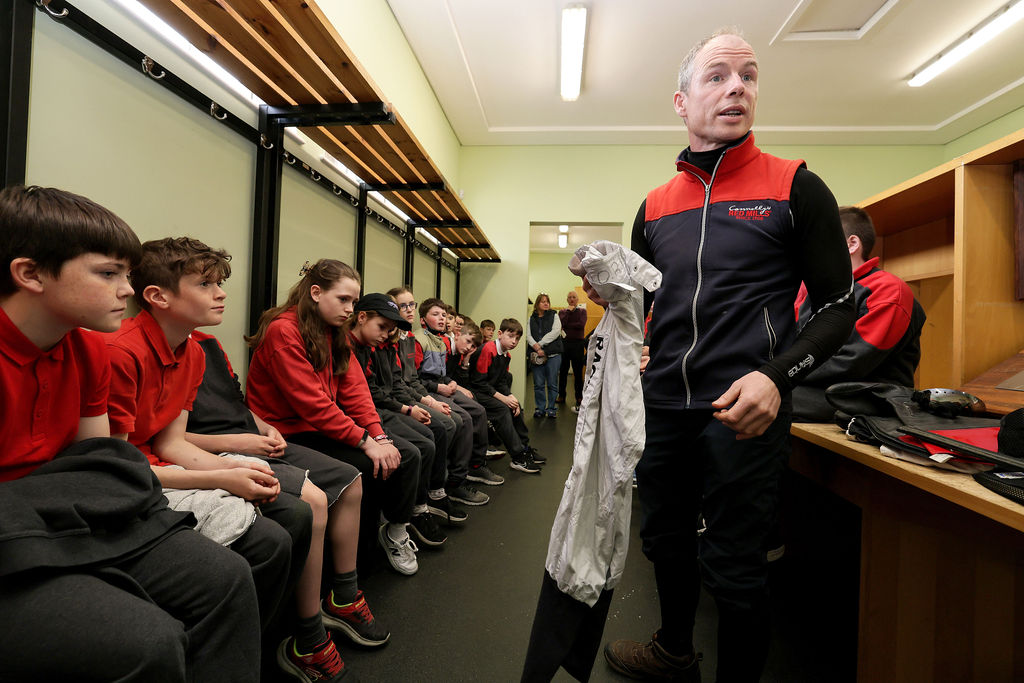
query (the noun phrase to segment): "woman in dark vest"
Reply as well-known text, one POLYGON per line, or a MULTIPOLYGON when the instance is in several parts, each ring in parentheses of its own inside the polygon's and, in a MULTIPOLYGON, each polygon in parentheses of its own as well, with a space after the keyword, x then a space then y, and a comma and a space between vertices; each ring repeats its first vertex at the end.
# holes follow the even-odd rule
POLYGON ((550 300, 547 294, 541 293, 535 298, 534 311, 529 320, 527 338, 533 370, 535 399, 535 407, 534 417, 557 417, 556 401, 558 390, 558 376, 563 346, 559 316, 551 310, 550 300))

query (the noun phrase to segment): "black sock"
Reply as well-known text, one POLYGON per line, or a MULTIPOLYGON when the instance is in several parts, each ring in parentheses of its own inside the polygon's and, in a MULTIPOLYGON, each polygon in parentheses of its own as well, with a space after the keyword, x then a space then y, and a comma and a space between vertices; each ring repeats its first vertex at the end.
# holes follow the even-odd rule
POLYGON ((351 571, 343 573, 335 574, 331 581, 331 586, 335 605, 340 606, 350 604, 356 600, 358 596, 358 592, 357 573, 355 569, 351 571))
POLYGON ((319 645, 323 644, 327 639, 327 634, 319 613, 314 616, 306 618, 300 618, 297 620, 295 637, 296 641, 296 647, 300 654, 307 655, 313 653, 319 645))

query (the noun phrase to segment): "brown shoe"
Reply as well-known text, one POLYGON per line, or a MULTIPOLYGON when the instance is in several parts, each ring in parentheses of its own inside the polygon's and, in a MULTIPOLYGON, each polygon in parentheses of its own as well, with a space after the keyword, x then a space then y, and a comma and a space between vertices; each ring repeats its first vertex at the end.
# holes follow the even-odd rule
POLYGON ((613 670, 632 679, 650 681, 666 681, 674 683, 700 683, 701 679, 699 664, 700 656, 694 652, 684 658, 670 655, 657 641, 657 633, 647 644, 629 640, 617 640, 606 645, 604 652, 606 661, 613 670))

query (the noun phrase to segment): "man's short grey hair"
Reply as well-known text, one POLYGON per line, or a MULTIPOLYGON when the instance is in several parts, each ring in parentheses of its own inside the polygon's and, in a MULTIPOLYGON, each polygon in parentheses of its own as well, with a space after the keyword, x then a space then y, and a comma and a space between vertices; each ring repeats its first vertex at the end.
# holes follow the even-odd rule
POLYGON ((725 35, 733 35, 745 40, 745 38, 741 29, 735 26, 726 26, 719 29, 696 43, 689 51, 683 59, 679 68, 678 81, 678 90, 687 94, 693 75, 694 63, 697 55, 706 44, 715 38, 725 35))

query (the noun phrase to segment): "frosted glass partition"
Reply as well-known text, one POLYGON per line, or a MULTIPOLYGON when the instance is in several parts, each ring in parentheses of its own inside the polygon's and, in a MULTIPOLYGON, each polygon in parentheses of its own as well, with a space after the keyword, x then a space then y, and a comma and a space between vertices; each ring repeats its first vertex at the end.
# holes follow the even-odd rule
POLYGON ((385 292, 393 287, 401 285, 403 276, 404 242, 399 235, 381 226, 374 221, 368 221, 367 226, 365 260, 365 271, 363 275, 363 292, 385 292))
POLYGON ((443 267, 441 281, 441 298, 447 302, 451 302, 454 306, 455 300, 455 272, 449 268, 443 267))
MULTIPOLYGON (((307 180, 300 171, 286 165, 282 176, 281 227, 278 255, 278 302, 284 301, 290 287, 299 279, 299 270, 306 261, 313 262, 321 258, 333 258, 354 266, 356 239, 356 210, 349 202, 341 201, 331 193, 307 180)), ((374 231, 372 226, 367 228, 374 231)))
POLYGON ((255 154, 254 145, 229 131, 207 114, 192 107, 62 25, 37 16, 33 44, 26 182, 58 187, 87 196, 114 211, 130 224, 142 240, 188 235, 231 253, 233 274, 225 286, 228 296, 223 324, 208 330, 219 337, 236 370, 244 375, 248 354, 242 338, 247 323, 255 154))
POLYGON ((425 253, 417 249, 414 251, 413 272, 413 289, 420 302, 426 298, 435 296, 436 292, 435 279, 436 281, 436 264, 435 260, 425 253))

